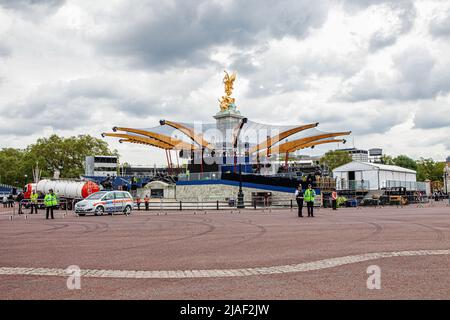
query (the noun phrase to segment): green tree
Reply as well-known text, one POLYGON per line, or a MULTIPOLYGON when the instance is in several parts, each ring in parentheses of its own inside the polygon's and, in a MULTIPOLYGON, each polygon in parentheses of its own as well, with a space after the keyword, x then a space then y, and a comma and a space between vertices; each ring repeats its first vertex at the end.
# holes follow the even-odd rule
POLYGON ((395 164, 392 156, 386 155, 382 155, 381 158, 381 163, 384 164, 389 165, 393 165, 395 164))
POLYGON ((319 163, 328 167, 330 171, 331 171, 338 167, 348 163, 352 161, 352 158, 349 153, 345 151, 336 150, 334 151, 329 151, 320 159, 319 163))
POLYGON ((416 161, 412 159, 405 155, 399 155, 393 159, 393 164, 395 164, 397 166, 413 170, 417 171, 417 168, 418 166, 416 161))
POLYGON ((88 135, 80 135, 76 137, 63 138, 56 135, 53 135, 48 138, 39 138, 36 143, 31 145, 27 149, 28 153, 26 157, 28 164, 38 162, 44 176, 51 176, 55 170, 59 169, 61 173, 61 178, 76 178, 84 173, 84 165, 85 157, 91 155, 118 155, 116 150, 113 151, 109 150, 108 145, 105 141, 88 135))
POLYGON ((36 143, 30 145, 24 150, 9 148, 0 151, 0 182, 17 186, 22 186, 26 183, 32 180, 32 169, 38 164, 43 177, 52 177, 55 170, 60 169, 60 178, 77 178, 84 173, 84 167, 85 157, 91 155, 113 155, 118 156, 117 150, 110 150, 107 143, 101 139, 95 138, 89 135, 82 135, 66 138, 53 135, 47 138, 39 138, 36 143))
POLYGON ((430 158, 426 159, 422 158, 417 162, 417 180, 420 181, 430 180, 433 181, 443 181, 443 171, 445 166, 445 162, 436 162, 430 158))
POLYGON ((28 171, 24 168, 23 161, 25 155, 25 151, 23 150, 11 148, 5 148, 0 151, 0 183, 5 184, 17 186, 22 185, 26 182, 27 178, 31 176, 31 170, 28 171))

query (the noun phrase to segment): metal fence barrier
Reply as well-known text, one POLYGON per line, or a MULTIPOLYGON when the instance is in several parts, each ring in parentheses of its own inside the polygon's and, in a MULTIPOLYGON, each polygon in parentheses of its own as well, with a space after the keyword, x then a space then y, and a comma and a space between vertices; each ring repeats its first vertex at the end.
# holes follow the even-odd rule
MULTIPOLYGON (((148 201, 148 210, 214 210, 237 209, 237 198, 231 198, 223 199, 224 198, 213 200, 209 199, 186 200, 164 199, 160 199, 157 201, 148 201)), ((260 209, 265 210, 275 208, 297 208, 297 203, 294 197, 278 198, 270 198, 262 196, 255 196, 244 201, 244 205, 246 209, 260 209)), ((146 211, 145 201, 140 203, 139 210, 135 200, 134 207, 134 211, 146 211)), ((323 200, 321 196, 316 196, 314 206, 319 209, 322 205, 323 200)), ((304 203, 304 207, 306 207, 306 203, 304 203)))
MULTIPOLYGON (((45 212, 46 208, 45 204, 43 199, 38 199, 36 203, 35 204, 29 199, 24 199, 19 202, 18 214, 23 214, 27 215, 32 213, 27 213, 27 211, 32 209, 32 205, 36 204, 37 206, 38 211, 41 210, 45 212)), ((64 211, 64 216, 67 215, 70 207, 71 205, 73 209, 73 201, 70 201, 66 199, 62 199, 57 201, 57 205, 56 208, 64 211)))

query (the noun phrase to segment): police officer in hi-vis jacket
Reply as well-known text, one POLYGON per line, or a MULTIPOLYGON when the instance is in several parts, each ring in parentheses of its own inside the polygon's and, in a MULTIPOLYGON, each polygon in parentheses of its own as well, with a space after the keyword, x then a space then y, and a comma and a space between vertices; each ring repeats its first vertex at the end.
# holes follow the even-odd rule
POLYGON ((313 211, 314 205, 315 196, 316 196, 315 192, 312 188, 311 183, 310 185, 309 183, 308 188, 304 193, 304 199, 307 204, 308 217, 314 217, 313 211))

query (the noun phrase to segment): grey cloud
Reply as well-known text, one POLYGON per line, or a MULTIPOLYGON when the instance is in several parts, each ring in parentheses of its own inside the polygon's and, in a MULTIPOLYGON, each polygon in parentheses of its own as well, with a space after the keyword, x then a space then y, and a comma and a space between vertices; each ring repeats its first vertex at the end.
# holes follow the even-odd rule
POLYGON ((373 5, 389 4, 394 5, 408 5, 412 3, 412 1, 410 0, 342 0, 343 3, 346 8, 351 8, 359 10, 368 8, 369 7, 373 5))
POLYGON ((351 102, 376 99, 409 100, 428 99, 445 94, 450 91, 450 79, 449 68, 444 65, 439 65, 433 56, 426 49, 417 47, 409 48, 392 58, 396 74, 393 76, 381 74, 376 74, 372 71, 364 71, 344 83, 343 93, 339 94, 338 98, 351 102))
POLYGON ((369 50, 373 52, 392 45, 396 43, 397 39, 397 35, 393 33, 389 34, 386 34, 382 32, 376 32, 370 37, 369 42, 369 50))
POLYGON ((403 34, 407 33, 413 27, 416 16, 416 10, 413 1, 407 0, 343 0, 344 8, 350 11, 356 11, 363 10, 371 6, 383 5, 388 6, 397 17, 398 21, 396 25, 390 26, 386 25, 387 29, 382 31, 381 30, 376 32, 370 37, 368 42, 369 50, 373 52, 395 44, 398 38, 403 34))
POLYGON ((348 78, 360 70, 365 64, 366 56, 357 52, 350 52, 344 55, 336 53, 331 50, 327 52, 308 52, 300 55, 291 61, 281 59, 273 64, 270 58, 264 58, 265 62, 258 66, 252 65, 251 56, 245 55, 236 59, 232 66, 233 70, 239 70, 249 81, 249 89, 248 96, 252 98, 283 94, 290 92, 309 89, 308 79, 312 77, 343 77, 348 78))
POLYGON ((289 68, 277 68, 263 69, 253 75, 250 79, 248 97, 253 98, 261 98, 267 96, 278 95, 300 90, 305 89, 307 86, 304 81, 305 80, 298 66, 293 66, 289 68))
MULTIPOLYGON (((109 112, 120 113, 124 115, 124 121, 120 125, 138 119, 144 119, 152 116, 157 118, 164 117, 171 119, 178 115, 187 118, 198 116, 202 111, 194 112, 195 106, 191 105, 181 97, 176 99, 170 98, 158 98, 139 94, 129 89, 125 84, 116 82, 112 79, 94 78, 88 78, 68 81, 62 81, 48 85, 42 86, 22 101, 0 107, 0 134, 12 134, 23 136, 39 132, 46 127, 62 130, 73 130, 79 127, 89 126, 94 120, 94 113, 98 110, 102 110, 106 122, 109 127, 108 118, 109 112)), ((153 126, 159 123, 152 123, 148 126, 153 126)))
MULTIPOLYGON (((119 98, 120 94, 116 87, 112 87, 108 88, 102 85, 94 85, 96 81, 79 79, 72 81, 64 82, 43 86, 39 88, 22 101, 7 105, 0 109, 3 119, 13 119, 14 126, 8 126, 7 122, 0 131, 3 134, 10 134, 25 135, 38 132, 45 127, 49 126, 55 129, 66 130, 71 130, 85 125, 91 121, 93 112, 98 108, 111 107, 116 102, 122 100, 129 101, 124 97, 119 98)), ((117 109, 120 109, 122 105, 117 103, 117 109)))
POLYGON ((65 2, 65 0, 0 0, 0 6, 8 10, 12 10, 24 16, 33 20, 38 20, 47 15, 55 13, 65 2))
POLYGON ((429 28, 431 34, 436 37, 450 37, 450 9, 446 11, 438 17, 433 17, 435 18, 431 20, 429 28))
POLYGON ((447 102, 433 102, 435 101, 422 104, 420 106, 414 117, 414 127, 421 129, 432 129, 450 127, 450 104, 447 102))
POLYGON ((9 57, 11 54, 11 49, 7 46, 4 44, 0 43, 0 58, 3 57, 9 57))
POLYGON ((442 143, 447 150, 448 151, 450 151, 450 140, 449 142, 448 137, 444 137, 444 140, 443 138, 442 143))
POLYGON ((389 30, 384 31, 379 31, 374 33, 369 40, 369 51, 376 51, 385 47, 395 44, 397 40, 401 35, 406 33, 410 31, 414 24, 416 16, 416 10, 413 2, 407 1, 399 1, 397 2, 390 2, 389 4, 391 9, 396 15, 399 21, 396 25, 390 26, 389 30))
POLYGON ((258 66, 254 64, 253 58, 254 60, 255 55, 251 53, 234 53, 230 58, 233 62, 230 66, 231 71, 232 70, 239 70, 239 73, 245 75, 249 75, 259 70, 258 66))
MULTIPOLYGON (((405 112, 399 111, 404 107, 386 106, 373 106, 371 111, 367 113, 367 109, 360 109, 356 107, 348 108, 347 112, 342 112, 339 116, 336 111, 328 111, 322 112, 315 117, 321 124, 321 128, 329 128, 332 130, 351 130, 353 135, 364 135, 378 133, 384 133, 391 129, 394 126, 403 122, 405 112)), ((314 121, 312 117, 310 121, 314 121)))
POLYGON ((128 5, 121 12, 128 12, 129 19, 122 17, 127 23, 120 24, 116 27, 111 25, 104 37, 96 40, 100 42, 99 47, 102 53, 128 57, 131 63, 141 67, 161 67, 210 63, 208 48, 223 45, 236 45, 242 47, 250 46, 264 42, 271 38, 281 38, 285 36, 305 37, 311 28, 320 27, 325 20, 328 8, 324 1, 319 2, 311 0, 289 0, 277 1, 273 0, 262 3, 256 0, 242 1, 231 1, 224 4, 204 0, 180 1, 176 5, 151 1, 139 7, 128 5))

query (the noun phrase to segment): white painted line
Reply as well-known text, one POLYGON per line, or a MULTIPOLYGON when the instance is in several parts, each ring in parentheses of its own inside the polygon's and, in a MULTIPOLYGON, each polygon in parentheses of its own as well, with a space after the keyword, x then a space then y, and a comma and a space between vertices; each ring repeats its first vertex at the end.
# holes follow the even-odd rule
MULTIPOLYGON (((426 250, 406 251, 386 252, 370 253, 326 259, 313 262, 309 262, 291 265, 234 269, 189 270, 148 271, 130 270, 121 270, 87 269, 81 270, 81 277, 100 278, 123 278, 146 279, 159 279, 163 278, 168 279, 195 278, 232 277, 242 277, 259 275, 280 274, 292 273, 326 269, 356 263, 385 258, 396 257, 426 256, 439 255, 450 255, 450 248, 443 250, 426 250)), ((0 275, 20 275, 43 276, 60 276, 64 277, 68 276, 64 269, 52 268, 35 268, 13 267, 0 267, 0 275)))

